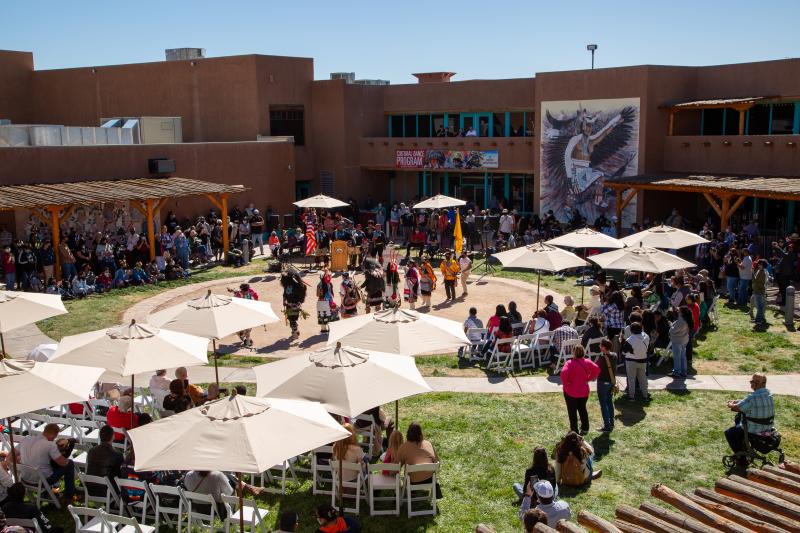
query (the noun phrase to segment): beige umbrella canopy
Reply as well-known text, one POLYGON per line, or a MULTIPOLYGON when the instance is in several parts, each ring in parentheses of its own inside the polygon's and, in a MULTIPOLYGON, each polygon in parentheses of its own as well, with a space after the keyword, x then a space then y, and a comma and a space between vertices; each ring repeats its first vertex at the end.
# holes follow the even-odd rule
POLYGON ((619 239, 627 246, 633 247, 641 245, 647 247, 667 249, 678 249, 710 242, 708 240, 696 234, 666 225, 661 225, 652 227, 632 235, 619 239))
POLYGON ((328 347, 309 353, 254 367, 257 381, 257 396, 278 398, 299 399, 320 402, 328 412, 349 417, 353 417, 377 406, 410 396, 432 391, 419 372, 412 357, 370 351, 338 345, 333 347, 328 347))
POLYGON ((466 201, 440 194, 436 195, 412 206, 415 209, 435 209, 462 206, 466 205, 466 201))
POLYGON ((36 293, 10 291, 0 290, 0 351, 0 356, 6 353, 3 334, 14 329, 55 316, 67 313, 60 296, 36 293))
POLYGON ((376 352, 410 355, 439 351, 456 351, 459 347, 469 344, 462 325, 458 322, 407 309, 395 308, 333 322, 331 322, 327 346, 341 345, 376 352))
POLYGON ((621 241, 610 236, 587 227, 583 227, 574 231, 546 241, 545 244, 564 247, 580 249, 591 248, 602 248, 617 249, 626 246, 621 241))
POLYGON ((329 209, 343 207, 347 207, 349 204, 334 198, 321 194, 294 202, 294 205, 301 208, 322 208, 329 209))
POLYGON ((556 272, 589 265, 586 261, 572 253, 552 245, 544 243, 536 243, 500 252, 493 255, 504 267, 536 270, 540 272, 537 278, 537 296, 536 309, 539 305, 539 298, 541 271, 556 272))
POLYGON ((651 247, 641 246, 623 248, 605 253, 592 256, 588 258, 605 270, 627 270, 651 273, 662 273, 679 269, 694 267, 695 264, 669 253, 651 247))

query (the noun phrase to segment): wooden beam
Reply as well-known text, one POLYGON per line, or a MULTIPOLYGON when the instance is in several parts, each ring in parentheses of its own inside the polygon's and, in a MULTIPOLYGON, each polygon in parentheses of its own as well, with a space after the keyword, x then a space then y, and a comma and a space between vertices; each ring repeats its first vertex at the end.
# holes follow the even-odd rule
POLYGON ((210 194, 206 194, 207 198, 211 201, 211 203, 219 209, 222 210, 222 205, 221 203, 214 195, 210 194))
POLYGON ((716 530, 695 519, 688 516, 659 506, 648 502, 645 502, 640 505, 639 509, 665 522, 669 523, 693 533, 716 533, 716 530))
POLYGON ((668 135, 669 136, 673 136, 675 111, 670 109, 669 114, 668 135))
POLYGON ((623 208, 622 201, 622 190, 618 188, 615 192, 615 196, 616 216, 617 218, 615 226, 616 226, 616 236, 617 238, 621 237, 622 219, 622 212, 623 208))
POLYGON ((703 195, 717 215, 721 217, 721 208, 714 197, 708 192, 702 192, 703 195))
POLYGON ((59 221, 60 225, 62 223, 73 213, 77 206, 76 205, 72 205, 64 208, 64 211, 60 213, 59 217, 59 221))
POLYGON ((738 131, 739 135, 744 135, 745 131, 745 120, 746 112, 743 108, 738 110, 739 114, 739 118, 738 131))
POLYGON ((723 478, 716 480, 714 489, 717 493, 752 504, 772 513, 775 513, 796 521, 800 521, 800 506, 796 506, 780 498, 768 493, 737 482, 731 479, 723 478))
POLYGON ((752 503, 724 495, 705 488, 698 488, 693 492, 698 496, 708 501, 724 505, 729 508, 747 515, 757 520, 770 523, 787 531, 794 533, 800 533, 800 523, 770 511, 752 503))
POLYGON ((585 533, 585 530, 576 524, 568 521, 564 519, 559 519, 556 525, 556 530, 561 533, 585 533))
POLYGON ((686 497, 712 512, 754 531, 758 533, 788 533, 787 531, 769 522, 763 521, 735 510, 725 505, 701 497, 687 492, 686 497))
POLYGON ((721 221, 720 226, 721 231, 725 231, 729 225, 730 195, 724 195, 721 199, 722 202, 721 207, 720 217, 721 221))
POLYGON ((49 213, 40 210, 36 208, 30 209, 30 213, 34 216, 40 221, 49 226, 50 218, 49 213))
POLYGON ((49 223, 51 230, 52 247, 54 251, 55 260, 54 271, 54 276, 56 281, 60 281, 62 278, 60 252, 60 231, 59 216, 60 206, 49 206, 48 210, 50 214, 50 219, 49 223))
POLYGON ((728 477, 730 480, 752 488, 772 495, 792 504, 800 509, 800 495, 796 494, 792 492, 773 487, 760 481, 753 481, 737 475, 732 475, 728 477))
POLYGON ((228 260, 228 254, 230 245, 229 240, 229 228, 228 201, 228 193, 221 193, 219 195, 222 224, 222 234, 224 257, 226 264, 228 260))
POLYGON ((656 484, 651 489, 651 496, 659 499, 675 507, 687 515, 709 526, 714 529, 728 533, 750 533, 750 530, 726 518, 712 512, 662 484, 656 484))
POLYGON ((144 207, 140 201, 136 200, 129 200, 129 204, 142 214, 142 215, 146 217, 147 215, 145 207, 144 207))
POLYGON ((624 210, 636 196, 637 196, 638 192, 637 190, 633 189, 626 195, 622 201, 622 209, 624 210))
POLYGON ((610 522, 586 510, 583 510, 578 513, 578 523, 588 529, 597 533, 621 533, 620 529, 610 522))
POLYGON ((728 213, 728 217, 730 218, 742 204, 746 199, 748 195, 741 195, 736 201, 730 208, 729 212, 728 213))
POLYGON ((154 200, 150 199, 145 200, 146 214, 146 229, 149 247, 151 261, 156 258, 155 235, 153 224, 154 218, 154 200))
POLYGON ((681 528, 653 516, 645 512, 627 505, 619 505, 616 510, 615 515, 617 518, 657 533, 687 533, 688 530, 681 528))

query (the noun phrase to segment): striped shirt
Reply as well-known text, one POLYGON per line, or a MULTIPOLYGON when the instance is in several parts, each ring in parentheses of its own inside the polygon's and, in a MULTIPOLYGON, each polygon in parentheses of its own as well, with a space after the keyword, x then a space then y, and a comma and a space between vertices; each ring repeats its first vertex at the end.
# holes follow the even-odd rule
MULTIPOLYGON (((774 417, 774 402, 770 391, 766 388, 762 388, 756 390, 744 399, 738 401, 736 405, 747 418, 768 419, 774 417)), ((760 433, 772 429, 771 425, 757 423, 748 420, 748 433, 760 433)))

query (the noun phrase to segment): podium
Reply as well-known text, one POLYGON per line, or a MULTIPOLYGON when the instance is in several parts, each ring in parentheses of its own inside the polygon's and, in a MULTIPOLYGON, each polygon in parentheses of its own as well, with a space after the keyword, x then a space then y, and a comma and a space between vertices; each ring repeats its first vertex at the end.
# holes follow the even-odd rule
POLYGON ((347 270, 348 266, 348 248, 347 241, 341 240, 336 240, 331 242, 330 246, 331 266, 331 271, 338 272, 347 270))

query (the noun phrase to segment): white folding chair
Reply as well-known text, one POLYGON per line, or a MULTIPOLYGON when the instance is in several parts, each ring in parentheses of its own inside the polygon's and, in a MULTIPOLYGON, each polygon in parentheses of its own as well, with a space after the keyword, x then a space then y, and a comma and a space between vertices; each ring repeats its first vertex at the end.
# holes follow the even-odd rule
POLYGON ((92 420, 76 419, 71 419, 71 422, 78 439, 78 441, 82 448, 89 450, 88 449, 99 444, 100 443, 98 423, 92 420))
POLYGON ((332 471, 328 460, 333 454, 332 446, 323 446, 314 450, 312 454, 312 493, 315 495, 319 494, 324 495, 329 495, 333 490, 325 487, 332 487, 333 480, 332 471), (318 456, 318 454, 325 454, 325 456, 318 456))
POLYGON ((553 332, 551 330, 546 332, 542 332, 536 333, 536 339, 534 345, 534 354, 537 366, 541 367, 549 364, 549 354, 553 332))
POLYGON ((516 337, 516 343, 512 349, 513 355, 517 359, 518 363, 517 365, 519 369, 531 368, 535 367, 535 361, 533 355, 535 351, 535 344, 537 335, 533 334, 523 334, 516 337))
POLYGON ((188 509, 188 505, 182 491, 179 487, 153 484, 148 484, 151 495, 155 504, 156 529, 159 529, 162 516, 170 528, 177 524, 177 532, 181 533, 184 514, 188 509), (177 519, 173 522, 172 517, 177 519))
POLYGON ((672 342, 670 341, 666 348, 655 348, 654 351, 655 354, 660 354, 656 366, 657 367, 661 366, 667 359, 672 357, 672 342))
POLYGON ((28 424, 28 431, 30 434, 37 435, 41 434, 43 432, 44 428, 50 421, 51 416, 37 413, 28 413, 26 416, 28 424))
POLYGON ((151 515, 155 520, 156 508, 148 483, 138 480, 116 477, 114 480, 121 501, 130 516, 141 516, 141 523, 146 523, 149 509, 151 515), (129 493, 130 488, 141 494, 138 500, 130 498, 129 493))
POLYGON ((56 508, 61 509, 61 505, 52 488, 47 480, 38 469, 27 465, 17 464, 18 477, 18 481, 22 482, 26 489, 26 491, 31 499, 36 501, 36 506, 41 508, 41 501, 43 496, 53 504, 56 508))
POLYGON ((260 474, 260 486, 267 492, 284 495, 286 494, 286 484, 288 480, 297 482, 297 477, 294 469, 293 462, 297 460, 293 458, 278 465, 274 465, 260 474), (280 489, 270 484, 280 483, 280 489))
MULTIPOLYGON (((350 477, 355 472, 355 479, 348 481, 344 480, 341 482, 342 492, 342 503, 344 512, 359 514, 360 510, 360 503, 362 498, 367 499, 366 490, 362 468, 359 464, 345 461, 341 462, 343 477, 350 477), (355 500, 355 507, 347 507, 346 499, 355 500)), ((336 506, 336 502, 339 495, 339 487, 340 483, 339 470, 339 461, 332 458, 330 461, 333 477, 333 489, 331 495, 331 505, 336 506)))
POLYGON ((75 523, 75 529, 76 533, 113 533, 108 530, 108 526, 103 519, 101 510, 87 507, 76 507, 68 504, 69 512, 75 523))
POLYGON ((183 490, 182 492, 188 507, 188 513, 187 530, 191 531, 194 525, 198 524, 201 529, 208 529, 209 533, 213 533, 215 528, 214 523, 217 514, 216 509, 216 503, 211 495, 204 494, 183 490))
POLYGON ((499 373, 513 370, 513 346, 516 340, 514 337, 496 340, 493 348, 487 360, 486 366, 486 370, 493 370, 499 373), (507 348, 508 351, 504 351, 503 348, 507 348))
MULTIPOLYGON (((267 529, 264 520, 268 513, 267 509, 258 507, 256 501, 252 499, 243 499, 242 513, 243 515, 243 526, 252 528, 251 531, 261 530, 265 533, 267 533, 267 529)), ((235 496, 222 495, 222 499, 226 508, 227 514, 224 523, 226 533, 230 533, 232 526, 234 531, 238 531, 240 519, 239 506, 239 498, 235 496)))
POLYGON ((600 344, 605 337, 597 337, 588 340, 586 347, 586 357, 590 358, 593 361, 601 355, 600 344))
POLYGON ((0 451, 4 451, 9 452, 11 449, 10 441, 3 432, 0 432, 0 451))
POLYGON ((485 328, 468 328, 466 334, 470 341, 469 352, 467 357, 470 361, 483 360, 483 350, 487 340, 487 334, 488 330, 485 328))
POLYGON ((352 423, 357 435, 361 437, 360 445, 364 451, 369 457, 373 457, 374 445, 374 420, 372 416, 367 414, 361 414, 356 417, 352 423), (364 427, 359 427, 356 423, 360 421, 368 423, 368 425, 364 427))
POLYGON ((403 491, 407 505, 407 513, 408 517, 427 515, 435 515, 437 511, 436 486, 437 473, 439 469, 439 463, 428 463, 430 464, 405 465, 405 482, 403 487, 403 491), (431 477, 426 481, 419 483, 412 483, 410 475, 417 472, 426 472, 431 473, 431 477), (429 502, 432 508, 428 509, 413 511, 413 502, 429 502), (414 496, 414 493, 423 493, 423 496, 414 496))
POLYGON ((400 512, 401 494, 401 488, 400 477, 401 465, 396 463, 368 464, 368 501, 370 509, 370 516, 383 515, 392 515, 399 516, 400 512), (394 509, 377 509, 375 503, 380 501, 383 502, 394 502, 394 509), (392 496, 375 496, 379 491, 384 492, 392 492, 392 496), (385 472, 389 472, 388 476, 385 472))
POLYGON ((22 436, 31 433, 30 429, 31 425, 25 413, 20 415, 11 421, 10 427, 14 434, 22 436))
POLYGON ((574 347, 580 344, 580 339, 566 339, 561 341, 561 347, 559 351, 558 358, 556 365, 555 373, 559 373, 563 365, 568 359, 572 358, 574 347))
POLYGON ((10 518, 6 517, 6 526, 16 526, 20 527, 25 528, 30 531, 37 533, 44 533, 40 526, 39 521, 35 518, 30 519, 14 518, 10 518))
POLYGON ((89 413, 90 418, 98 422, 106 423, 106 416, 100 413, 101 408, 105 413, 109 409, 111 405, 109 401, 104 399, 90 399, 87 403, 90 412, 89 413))
POLYGON ((527 323, 519 322, 517 323, 512 323, 511 325, 514 336, 522 335, 526 329, 527 323))
POLYGON ((575 327, 575 329, 579 336, 582 336, 585 331, 591 326, 587 323, 582 324, 582 325, 575 327))
POLYGON ((127 453, 128 449, 129 440, 126 428, 115 427, 114 432, 115 436, 111 443, 113 448, 120 452, 124 455, 127 453), (116 437, 121 434, 123 435, 123 439, 119 442, 116 437))
POLYGON ((115 508, 120 511, 121 507, 120 498, 110 480, 104 476, 97 476, 85 474, 78 470, 77 474, 80 480, 84 495, 84 505, 88 508, 90 503, 96 503, 101 504, 103 509, 110 511, 115 508), (97 493, 102 489, 105 493, 94 495, 90 493, 90 488, 94 488, 97 493))
POLYGON ((156 529, 155 527, 141 524, 134 518, 125 516, 101 512, 101 516, 111 532, 122 533, 154 533, 156 529))

